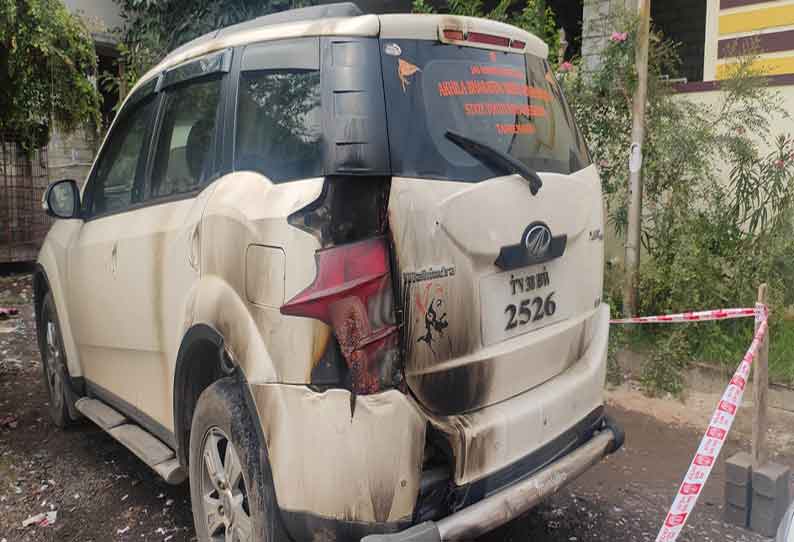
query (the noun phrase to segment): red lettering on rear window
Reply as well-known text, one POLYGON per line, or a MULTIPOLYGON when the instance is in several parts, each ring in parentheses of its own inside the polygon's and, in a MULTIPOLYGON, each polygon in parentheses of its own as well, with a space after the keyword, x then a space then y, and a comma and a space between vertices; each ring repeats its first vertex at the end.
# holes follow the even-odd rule
POLYGON ((535 133, 535 126, 531 124, 496 124, 496 128, 498 133, 502 135, 519 134, 531 134, 535 133))
POLYGON ((440 96, 481 95, 496 95, 521 96, 548 102, 552 101, 552 97, 550 93, 540 88, 508 81, 504 82, 489 80, 468 80, 464 81, 452 80, 438 81, 438 91, 440 96))
POLYGON ((496 116, 501 115, 514 116, 521 115, 529 117, 546 117, 546 109, 542 106, 514 103, 504 103, 498 102, 496 103, 468 103, 464 104, 464 110, 467 116, 496 116))

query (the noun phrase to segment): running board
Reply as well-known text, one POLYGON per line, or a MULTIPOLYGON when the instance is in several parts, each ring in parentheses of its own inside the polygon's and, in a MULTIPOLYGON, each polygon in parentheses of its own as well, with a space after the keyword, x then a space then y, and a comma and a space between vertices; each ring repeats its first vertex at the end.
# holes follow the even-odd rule
POLYGON ((75 408, 126 447, 164 479, 167 483, 176 485, 182 483, 187 477, 185 471, 181 468, 173 450, 153 435, 131 421, 122 414, 101 401, 96 399, 84 397, 75 402, 75 408))

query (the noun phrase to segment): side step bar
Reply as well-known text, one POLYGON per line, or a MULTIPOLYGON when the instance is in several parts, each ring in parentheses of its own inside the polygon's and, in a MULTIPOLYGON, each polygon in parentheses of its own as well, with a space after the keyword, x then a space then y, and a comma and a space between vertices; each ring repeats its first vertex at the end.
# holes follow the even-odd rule
POLYGON ((75 404, 75 408, 126 447, 164 479, 167 483, 176 485, 184 482, 187 477, 185 471, 181 468, 173 450, 151 434, 129 420, 122 414, 101 401, 91 398, 85 397, 78 400, 75 404))

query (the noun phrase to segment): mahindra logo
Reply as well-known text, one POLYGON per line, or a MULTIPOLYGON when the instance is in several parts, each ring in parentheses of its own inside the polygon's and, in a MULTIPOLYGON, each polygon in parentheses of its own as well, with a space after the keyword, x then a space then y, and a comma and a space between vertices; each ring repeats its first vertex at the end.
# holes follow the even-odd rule
POLYGON ((523 243, 529 255, 536 257, 543 257, 548 251, 552 242, 552 235, 550 230, 545 224, 537 223, 529 226, 524 234, 523 243))

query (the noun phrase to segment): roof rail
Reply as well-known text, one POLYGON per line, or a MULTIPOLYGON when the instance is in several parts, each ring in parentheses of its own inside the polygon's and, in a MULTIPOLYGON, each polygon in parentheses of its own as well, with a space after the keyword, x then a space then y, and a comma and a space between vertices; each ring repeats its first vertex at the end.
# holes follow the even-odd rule
POLYGON ((364 14, 358 6, 352 2, 342 2, 330 4, 313 6, 282 11, 221 28, 208 33, 194 39, 169 52, 169 56, 182 50, 186 50, 205 41, 211 40, 219 36, 246 30, 279 24, 328 18, 354 17, 364 14))

